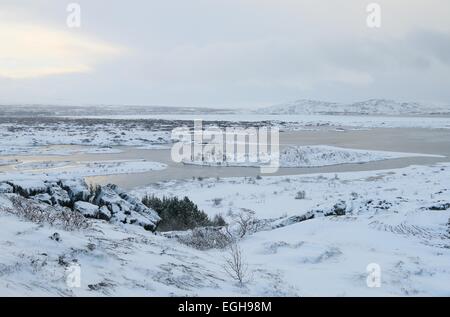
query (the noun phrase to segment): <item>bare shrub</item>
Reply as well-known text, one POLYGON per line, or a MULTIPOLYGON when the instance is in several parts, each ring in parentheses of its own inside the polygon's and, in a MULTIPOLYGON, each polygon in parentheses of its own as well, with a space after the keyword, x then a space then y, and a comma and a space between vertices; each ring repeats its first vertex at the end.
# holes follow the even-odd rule
POLYGON ((447 229, 449 236, 450 239, 450 217, 447 224, 448 230, 447 229))
POLYGON ((221 214, 216 214, 218 215, 215 215, 212 221, 214 226, 221 227, 223 227, 227 225, 227 223, 221 214))
POLYGON ((89 225, 89 223, 84 216, 80 213, 76 211, 73 211, 69 209, 62 209, 62 210, 56 213, 57 218, 60 223, 65 230, 74 230, 78 229, 87 228, 89 225))
POLYGON ((5 211, 18 216, 23 219, 39 224, 48 224, 52 226, 59 226, 66 230, 74 230, 88 227, 88 221, 79 213, 63 207, 58 208, 50 206, 43 206, 35 202, 22 197, 12 197, 11 200, 12 204, 12 208, 6 208, 5 211))
POLYGON ((240 246, 235 242, 229 245, 228 255, 225 259, 224 269, 227 274, 232 278, 238 282, 241 287, 244 283, 248 282, 248 265, 245 261, 240 246))
POLYGON ((222 230, 218 228, 212 227, 206 227, 202 228, 196 228, 189 232, 188 234, 179 236, 178 241, 189 246, 199 250, 206 250, 215 248, 219 249, 223 249, 230 245, 233 240, 231 236, 222 230))
POLYGON ((213 205, 217 207, 221 205, 223 199, 221 198, 214 198, 213 200, 212 198, 213 204, 213 205))
POLYGON ((55 219, 52 214, 48 212, 40 205, 36 203, 21 197, 13 197, 10 199, 12 204, 12 208, 6 208, 5 211, 18 216, 23 219, 28 220, 32 222, 37 224, 46 223, 53 225, 55 219))
POLYGON ((295 199, 301 200, 306 198, 306 194, 304 190, 300 191, 298 191, 295 197, 295 199))
POLYGON ((243 238, 246 234, 253 230, 254 227, 256 222, 255 217, 255 212, 249 209, 244 208, 238 213, 233 215, 234 220, 235 222, 238 226, 238 234, 239 238, 243 238))

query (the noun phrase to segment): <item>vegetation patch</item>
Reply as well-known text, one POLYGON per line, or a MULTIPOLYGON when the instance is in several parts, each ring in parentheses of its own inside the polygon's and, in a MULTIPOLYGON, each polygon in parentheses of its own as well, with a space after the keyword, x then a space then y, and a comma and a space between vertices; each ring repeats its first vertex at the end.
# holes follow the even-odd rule
POLYGON ((187 196, 180 200, 178 197, 164 197, 161 199, 153 195, 151 196, 145 196, 142 200, 143 204, 157 212, 161 220, 158 226, 157 230, 162 231, 180 231, 192 229, 199 227, 216 226, 224 226, 226 223, 222 216, 219 215, 214 217, 214 219, 210 219, 206 213, 199 209, 197 205, 192 202, 187 196))

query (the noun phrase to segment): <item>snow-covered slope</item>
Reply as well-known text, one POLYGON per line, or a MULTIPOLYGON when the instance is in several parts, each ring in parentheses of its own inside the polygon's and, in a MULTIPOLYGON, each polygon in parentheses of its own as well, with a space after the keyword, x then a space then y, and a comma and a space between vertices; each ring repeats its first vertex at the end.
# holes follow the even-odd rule
POLYGON ((448 221, 450 210, 446 203, 449 199, 448 164, 431 167, 414 167, 389 171, 346 173, 334 175, 324 174, 313 176, 264 177, 260 179, 235 178, 215 180, 169 182, 141 191, 161 195, 183 195, 189 187, 193 201, 212 215, 219 212, 225 215, 238 212, 242 209, 253 209, 260 218, 292 217, 305 214, 312 210, 329 210, 339 199, 345 202, 347 215, 339 217, 317 217, 300 223, 296 223, 274 230, 259 232, 242 242, 248 259, 252 259, 262 269, 269 270, 275 268, 284 273, 285 283, 284 289, 297 289, 300 295, 397 295, 450 294, 450 290, 440 278, 449 279, 450 267, 446 259, 450 256, 449 249, 448 221), (382 288, 369 288, 366 284, 366 266, 371 263, 377 263, 382 267, 382 288), (298 190, 305 192, 305 199, 296 199, 298 190))
POLYGON ((248 266, 248 281, 241 287, 224 272, 226 250, 220 249, 198 250, 181 243, 176 239, 153 234, 138 226, 90 220, 88 227, 65 229, 57 224, 37 223, 26 220, 6 210, 10 205, 8 194, 0 194, 0 295, 9 296, 51 295, 56 296, 233 296, 307 296, 312 295, 364 296, 420 296, 425 295, 450 296, 450 242, 448 223, 450 215, 449 174, 450 164, 443 164, 430 167, 415 166, 398 170, 301 176, 265 177, 261 179, 240 178, 193 180, 162 183, 133 193, 184 196, 188 188, 191 199, 209 214, 235 212, 249 208, 253 209, 263 225, 253 230, 240 241, 245 262, 248 266), (367 266, 377 264, 381 271, 381 287, 369 287, 367 266), (72 266, 79 266, 81 283, 78 288, 66 283, 72 266), (302 200, 296 193, 300 190, 306 191, 302 200), (329 210, 338 208, 340 213, 330 214, 329 210))
MULTIPOLYGON (((429 167, 416 166, 395 170, 303 176, 264 177, 260 179, 239 178, 196 180, 163 183, 141 190, 141 194, 172 195, 181 196, 189 189, 193 200, 211 215, 218 213, 225 215, 251 209, 260 218, 278 219, 271 226, 244 239, 241 244, 245 256, 255 274, 253 286, 261 282, 261 277, 271 274, 279 280, 278 289, 300 295, 360 296, 399 295, 404 296, 425 295, 446 296, 450 295, 450 242, 449 226, 450 208, 450 180, 448 176, 450 166, 446 164, 429 167), (370 288, 366 283, 368 276, 366 269, 369 264, 378 264, 381 270, 381 287, 370 288), (346 212, 344 216, 323 216, 337 205, 346 212), (298 196, 298 191, 304 191, 303 199, 298 196)), ((265 289, 270 289, 270 282, 264 281, 265 289)), ((256 294, 253 289, 247 294, 256 294)))
POLYGON ((300 99, 295 101, 281 104, 259 109, 256 112, 260 114, 272 114, 276 115, 295 114, 357 114, 380 115, 405 115, 450 114, 450 105, 446 106, 441 106, 422 104, 415 102, 399 102, 394 100, 382 99, 373 99, 357 102, 347 104, 321 101, 300 99))

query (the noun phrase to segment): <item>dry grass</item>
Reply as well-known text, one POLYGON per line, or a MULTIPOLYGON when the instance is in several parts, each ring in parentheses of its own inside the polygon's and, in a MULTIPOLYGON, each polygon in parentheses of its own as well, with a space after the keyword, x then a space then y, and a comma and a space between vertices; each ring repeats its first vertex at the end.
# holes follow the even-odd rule
POLYGON ((39 224, 48 224, 52 226, 56 226, 68 231, 83 229, 89 227, 89 222, 78 212, 63 207, 43 206, 38 203, 22 197, 11 197, 12 207, 5 208, 4 211, 17 216, 23 219, 39 224))

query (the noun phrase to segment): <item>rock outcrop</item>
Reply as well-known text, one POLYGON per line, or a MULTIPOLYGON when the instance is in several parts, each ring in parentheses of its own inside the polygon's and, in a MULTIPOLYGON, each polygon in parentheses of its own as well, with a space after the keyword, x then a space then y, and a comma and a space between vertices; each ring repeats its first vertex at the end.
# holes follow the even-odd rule
POLYGON ((83 179, 68 179, 67 180, 51 181, 11 181, 0 183, 0 193, 14 193, 26 198, 48 205, 65 207, 81 213, 86 218, 100 219, 112 222, 120 222, 126 224, 135 224, 144 227, 146 230, 155 231, 160 218, 155 211, 147 207, 137 198, 129 194, 119 187, 111 184, 89 188, 83 179))

